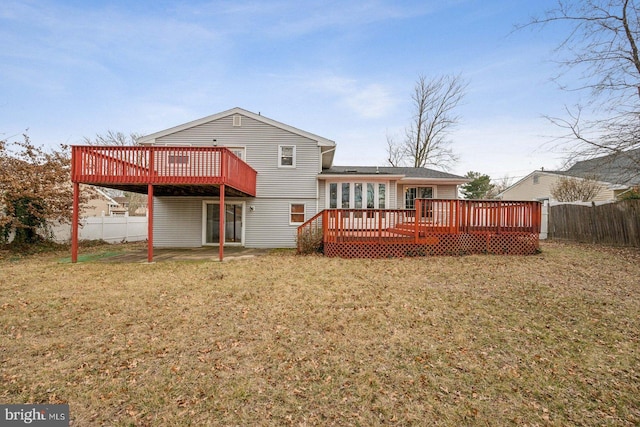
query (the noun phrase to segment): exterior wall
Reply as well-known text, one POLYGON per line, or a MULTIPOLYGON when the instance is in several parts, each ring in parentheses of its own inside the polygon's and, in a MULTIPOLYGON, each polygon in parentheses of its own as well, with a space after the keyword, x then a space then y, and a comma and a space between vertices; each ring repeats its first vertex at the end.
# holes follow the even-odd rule
POLYGON ((318 193, 319 197, 318 202, 318 212, 328 208, 327 197, 327 190, 326 181, 322 180, 318 180, 318 193))
MULTIPOLYGON (((316 199, 260 198, 234 198, 226 197, 225 202, 244 202, 244 220, 243 224, 244 232, 244 246, 250 248, 291 248, 296 246, 297 228, 299 224, 290 224, 290 203, 305 203, 305 219, 311 218, 316 212, 316 199)), ((220 201, 216 198, 196 197, 154 197, 154 247, 202 247, 203 219, 203 205, 204 201, 216 204, 220 201)))
POLYGON ((202 198, 192 197, 154 197, 154 208, 153 215, 154 229, 153 238, 155 247, 198 247, 202 246, 202 198))
POLYGON ((255 198, 247 203, 245 237, 245 247, 254 248, 296 248, 297 229, 300 224, 290 224, 290 203, 305 203, 305 220, 309 219, 316 214, 316 197, 305 199, 271 198, 255 198), (251 211, 250 206, 255 208, 251 211))
POLYGON ((86 205, 82 210, 81 216, 86 218, 87 217, 98 217, 104 215, 108 217, 110 213, 109 202, 105 199, 99 196, 95 196, 97 197, 89 200, 86 205))
MULTIPOLYGON (((559 182, 562 176, 548 173, 533 173, 503 192, 502 197, 503 200, 533 200, 552 199, 551 192, 552 187, 559 182)), ((597 202, 614 200, 614 192, 603 185, 600 191, 593 201, 597 202)))
MULTIPOLYGON (((156 145, 173 145, 210 146, 215 144, 221 146, 244 148, 245 161, 257 171, 257 198, 247 198, 245 208, 245 247, 295 247, 297 225, 289 225, 289 203, 305 203, 305 215, 307 219, 316 214, 317 176, 320 166, 320 152, 317 141, 312 140, 285 130, 242 115, 240 127, 233 127, 233 114, 226 117, 156 139, 156 145), (279 167, 279 145, 295 145, 295 168, 279 167)), ((212 200, 199 197, 185 198, 162 197, 154 201, 154 245, 160 247, 193 247, 202 245, 202 200, 212 200), (180 221, 180 227, 176 227, 176 221, 180 221)))
POLYGON ((282 197, 283 193, 290 197, 299 197, 303 198, 316 197, 316 179, 320 163, 320 153, 317 142, 312 140, 272 126, 242 115, 242 125, 238 127, 233 127, 233 116, 227 116, 212 122, 207 123, 156 139, 156 145, 174 145, 185 144, 195 146, 211 146, 215 144, 222 146, 245 148, 245 161, 258 172, 257 179, 257 197, 282 197), (278 168, 278 145, 294 145, 296 149, 296 168, 278 168))

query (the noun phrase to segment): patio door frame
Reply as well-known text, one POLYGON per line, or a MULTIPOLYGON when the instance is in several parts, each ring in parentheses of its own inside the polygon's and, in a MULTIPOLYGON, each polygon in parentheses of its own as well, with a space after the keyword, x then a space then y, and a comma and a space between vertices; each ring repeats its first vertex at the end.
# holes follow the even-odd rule
MULTIPOLYGON (((239 200, 230 200, 225 198, 225 213, 226 211, 226 205, 232 205, 241 206, 242 211, 241 218, 241 238, 240 242, 226 242, 226 232, 227 222, 225 218, 225 236, 221 236, 223 237, 224 246, 244 246, 245 239, 246 209, 246 202, 239 200)), ((207 235, 206 236, 207 218, 207 206, 212 205, 214 210, 219 210, 220 204, 219 199, 213 199, 209 200, 203 200, 202 205, 202 246, 219 246, 220 242, 214 243, 209 243, 206 241, 207 235)))

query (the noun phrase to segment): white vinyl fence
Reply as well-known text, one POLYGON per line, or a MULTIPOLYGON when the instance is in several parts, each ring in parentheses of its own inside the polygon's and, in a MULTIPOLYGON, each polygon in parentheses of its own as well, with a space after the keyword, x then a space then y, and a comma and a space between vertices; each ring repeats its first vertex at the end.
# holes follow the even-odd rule
MULTIPOLYGON (((103 240, 110 243, 142 241, 147 240, 147 230, 148 218, 140 216, 100 216, 98 217, 92 217, 82 218, 80 222, 79 233, 79 240, 103 240)), ((71 224, 57 224, 52 227, 53 237, 56 242, 66 242, 71 240, 71 224)))

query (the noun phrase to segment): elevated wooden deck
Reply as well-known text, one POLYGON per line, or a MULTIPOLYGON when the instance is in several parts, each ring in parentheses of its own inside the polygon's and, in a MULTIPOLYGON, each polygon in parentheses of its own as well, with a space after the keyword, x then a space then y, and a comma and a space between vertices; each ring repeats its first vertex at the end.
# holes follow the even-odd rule
MULTIPOLYGON (((221 215, 219 235, 224 235, 224 216, 223 212, 225 196, 255 196, 257 172, 225 147, 135 146, 72 146, 71 179, 74 186, 73 219, 72 224, 72 262, 76 262, 78 253, 79 191, 79 184, 90 184, 147 194, 149 218, 148 223, 148 262, 153 261, 153 196, 199 196, 218 197, 221 215)), ((222 261, 224 254, 224 242, 219 243, 219 257, 222 261)))
POLYGON ((144 146, 72 146, 72 182, 104 186, 142 193, 146 193, 149 185, 154 185, 156 195, 198 195, 204 192, 211 196, 211 186, 225 185, 227 191, 234 195, 256 196, 256 171, 225 147, 184 147, 144 146))
POLYGON ((416 210, 400 210, 378 209, 368 210, 346 209, 334 209, 324 210, 298 228, 298 252, 304 252, 320 246, 325 255, 352 258, 368 258, 437 255, 453 255, 477 253, 532 254, 538 252, 541 217, 541 204, 537 202, 487 201, 432 199, 416 200, 416 210))

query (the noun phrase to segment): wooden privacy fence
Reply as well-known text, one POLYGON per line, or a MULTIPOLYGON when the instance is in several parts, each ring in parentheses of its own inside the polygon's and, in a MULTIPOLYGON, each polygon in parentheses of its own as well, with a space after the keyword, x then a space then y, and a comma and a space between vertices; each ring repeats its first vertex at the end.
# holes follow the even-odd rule
POLYGON ((584 242, 606 244, 610 245, 640 247, 640 200, 627 200, 618 202, 596 206, 590 206, 567 204, 551 206, 549 212, 549 237, 553 239, 563 239, 584 242))

